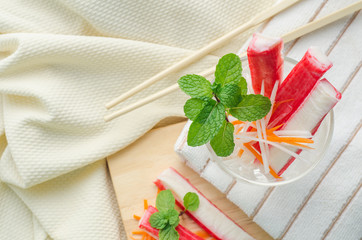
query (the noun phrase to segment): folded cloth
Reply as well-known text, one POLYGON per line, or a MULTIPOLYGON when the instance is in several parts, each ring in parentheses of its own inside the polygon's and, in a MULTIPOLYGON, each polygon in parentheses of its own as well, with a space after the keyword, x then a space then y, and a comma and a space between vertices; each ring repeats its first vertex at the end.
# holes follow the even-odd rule
MULTIPOLYGON (((163 119, 172 116, 183 116, 182 106, 187 97, 178 91, 121 117, 109 123, 104 123, 103 117, 107 112, 103 105, 109 101, 243 23, 259 12, 271 6, 274 2, 265 0, 252 2, 246 0, 222 1, 118 1, 21 0, 0 0, 0 92, 1 96, 0 141, 0 239, 78 239, 125 239, 119 214, 104 158, 130 144, 163 119)), ((175 82, 183 74, 193 72, 197 73, 215 64, 221 54, 236 51, 247 38, 249 32, 242 35, 220 50, 211 54, 181 72, 171 75, 121 105, 125 106, 175 82)))
MULTIPOLYGON (((202 176, 213 184, 250 217, 274 238, 281 239, 360 239, 362 235, 360 224, 362 217, 361 191, 362 151, 360 147, 362 142, 362 116, 361 112, 362 104, 362 97, 360 93, 362 73, 361 69, 362 44, 360 27, 362 23, 362 13, 355 13, 286 45, 285 54, 289 57, 299 60, 310 45, 319 46, 329 57, 334 65, 325 76, 338 89, 342 92, 343 98, 336 106, 334 110, 335 115, 334 134, 331 144, 325 156, 317 166, 303 178, 295 182, 280 187, 269 187, 254 185, 226 177, 222 169, 216 164, 209 160, 210 156, 205 147, 191 148, 185 144, 189 123, 184 129, 177 142, 175 148, 188 164, 202 176), (179 147, 180 142, 183 147, 179 147)), ((289 31, 296 26, 305 24, 309 20, 321 17, 348 5, 355 1, 344 1, 330 0, 326 1, 302 1, 285 12, 273 18, 261 31, 266 34, 277 36, 289 31), (304 17, 296 20, 296 16, 304 17)), ((240 51, 246 51, 247 43, 240 51)))

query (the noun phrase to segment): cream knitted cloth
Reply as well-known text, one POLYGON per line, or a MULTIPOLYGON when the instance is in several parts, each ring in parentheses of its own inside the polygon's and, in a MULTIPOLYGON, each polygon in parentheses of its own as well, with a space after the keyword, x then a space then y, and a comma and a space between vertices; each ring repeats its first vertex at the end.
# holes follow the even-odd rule
MULTIPOLYGON (((1 101, 0 138, 0 239, 6 240, 25 239, 125 239, 120 218, 104 158, 108 155, 117 151, 139 138, 161 120, 169 116, 183 116, 182 106, 186 96, 179 91, 106 124, 102 119, 106 112, 103 104, 150 77, 194 51, 246 21, 252 16, 270 6, 274 2, 269 0, 255 1, 240 0, 228 1, 169 1, 165 0, 151 1, 126 1, 112 0, 98 1, 64 0, 0 0, 0 87, 1 101)), ((184 73, 198 72, 216 63, 217 55, 238 50, 248 35, 244 34, 222 49, 181 72, 172 75, 125 103, 125 105, 157 90, 172 84, 184 73)))

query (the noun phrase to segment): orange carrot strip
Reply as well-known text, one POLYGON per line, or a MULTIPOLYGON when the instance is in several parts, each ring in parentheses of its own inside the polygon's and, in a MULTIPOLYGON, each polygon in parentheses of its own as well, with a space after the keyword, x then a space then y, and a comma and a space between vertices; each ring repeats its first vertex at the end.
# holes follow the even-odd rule
POLYGON ((284 100, 279 102, 275 102, 275 103, 272 110, 272 115, 278 107, 283 103, 290 102, 288 101, 292 101, 295 99, 287 99, 289 100, 284 100))
POLYGON ((158 188, 157 195, 161 192, 161 189, 158 188))
POLYGON ((137 240, 137 239, 131 236, 129 237, 133 240, 137 240))
POLYGON ((143 235, 141 239, 142 240, 146 240, 146 235, 143 235))
POLYGON ((290 142, 307 143, 313 143, 315 142, 311 139, 305 138, 289 137, 281 137, 274 135, 276 136, 271 136, 267 137, 267 140, 271 141, 280 142, 290 142))
MULTIPOLYGON (((262 163, 260 164, 263 164, 262 156, 248 143, 244 143, 243 145, 262 163)), ((278 179, 278 178, 282 178, 269 166, 270 172, 272 176, 278 179)))
POLYGON ((144 199, 144 210, 147 210, 148 208, 148 203, 147 199, 144 199))
POLYGON ((244 152, 243 148, 242 150, 241 148, 240 151, 239 151, 237 156, 240 157, 241 157, 244 152))
POLYGON ((134 214, 133 217, 134 219, 139 220, 141 219, 141 217, 134 214))
POLYGON ((239 121, 241 120, 237 120, 230 122, 234 125, 236 125, 244 123, 245 122, 239 121))
POLYGON ((236 132, 236 134, 240 133, 240 132, 243 128, 244 127, 240 127, 236 132))
POLYGON ((148 234, 146 232, 142 231, 132 231, 132 234, 137 235, 143 235, 148 234))
POLYGON ((207 232, 203 230, 198 230, 200 231, 196 231, 195 234, 200 237, 205 239, 210 237, 210 236, 207 232))
POLYGON ((272 133, 277 130, 284 125, 284 124, 285 123, 281 124, 273 128, 269 129, 266 130, 267 134, 272 133))

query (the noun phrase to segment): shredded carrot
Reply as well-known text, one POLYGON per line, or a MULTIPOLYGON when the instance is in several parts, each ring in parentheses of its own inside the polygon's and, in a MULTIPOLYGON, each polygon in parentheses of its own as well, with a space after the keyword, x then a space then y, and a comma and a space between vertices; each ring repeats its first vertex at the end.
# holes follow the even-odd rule
POLYGON ((141 217, 134 214, 133 217, 134 219, 139 220, 141 219, 141 217))
POLYGON ((285 142, 291 145, 302 147, 310 149, 315 149, 306 145, 293 142, 285 142))
POLYGON ((275 102, 273 107, 272 114, 273 114, 278 107, 282 104, 288 102, 295 100, 293 99, 287 99, 289 100, 284 100, 279 102, 275 102))
POLYGON ((157 192, 157 196, 161 191, 161 189, 158 188, 157 192))
MULTIPOLYGON (((263 164, 262 156, 248 143, 244 143, 243 145, 262 163, 260 164, 263 164)), ((269 165, 270 172, 272 176, 278 179, 281 178, 269 165)))
POLYGON ((198 230, 200 231, 196 231, 195 234, 200 237, 204 239, 206 239, 210 237, 210 235, 204 230, 198 230))
POLYGON ((290 142, 307 143, 313 143, 315 142, 311 139, 305 138, 289 137, 281 137, 274 135, 267 137, 267 140, 277 142, 290 142))
POLYGON ((240 127, 236 132, 236 134, 240 133, 240 132, 243 128, 244 127, 240 127))
POLYGON ((244 122, 239 120, 236 120, 231 122, 233 125, 236 125, 244 123, 244 122))
POLYGON ((284 125, 284 124, 285 123, 281 124, 273 128, 269 129, 266 130, 267 134, 268 136, 268 134, 272 134, 273 132, 277 130, 284 125))
POLYGON ((144 235, 147 233, 143 231, 132 231, 132 234, 137 235, 144 235))
POLYGON ((137 239, 131 236, 129 237, 133 240, 137 240, 137 239))
POLYGON ((147 199, 144 199, 144 210, 147 210, 148 208, 148 203, 147 199))
POLYGON ((238 153, 238 157, 241 157, 244 152, 243 148, 242 150, 241 148, 238 153))

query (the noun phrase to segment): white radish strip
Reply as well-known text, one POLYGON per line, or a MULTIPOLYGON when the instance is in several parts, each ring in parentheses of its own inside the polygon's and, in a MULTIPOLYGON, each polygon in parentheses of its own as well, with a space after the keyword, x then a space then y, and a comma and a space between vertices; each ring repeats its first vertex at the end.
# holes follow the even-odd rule
POLYGON ((292 151, 291 151, 277 143, 269 141, 270 140, 266 140, 250 137, 242 137, 245 138, 249 138, 251 140, 256 141, 260 141, 266 143, 275 147, 292 156, 297 159, 301 160, 308 163, 311 163, 299 155, 292 151))
POLYGON ((263 161, 263 164, 265 172, 268 173, 269 171, 269 162, 267 161, 266 152, 266 147, 263 141, 262 143, 261 140, 263 140, 262 136, 262 132, 260 124, 260 120, 258 120, 257 122, 256 120, 256 124, 257 130, 258 140, 260 148, 263 161))
POLYGON ((175 198, 178 203, 182 203, 183 196, 188 192, 195 192, 199 197, 200 202, 199 207, 196 211, 191 212, 187 211, 187 214, 197 222, 201 226, 210 233, 211 233, 218 239, 226 240, 245 239, 253 239, 250 235, 246 233, 243 229, 227 216, 211 202, 197 189, 185 178, 173 168, 168 168, 159 175, 158 180, 154 183, 161 189, 170 189, 174 194, 175 198))
MULTIPOLYGON (((314 149, 307 148, 310 146, 306 147, 300 146, 296 146, 287 142, 281 142, 280 144, 287 146, 297 147, 298 148, 302 148, 306 150, 312 150, 314 149)), ((301 143, 304 145, 308 145, 308 143, 301 143)))
POLYGON ((261 90, 260 94, 264 96, 266 95, 263 93, 265 93, 264 84, 264 80, 262 80, 261 90))
POLYGON ((270 124, 269 123, 270 118, 272 114, 275 103, 276 94, 279 87, 279 80, 277 80, 274 85, 270 98, 271 104, 271 108, 265 119, 266 119, 266 125, 270 124))
MULTIPOLYGON (((263 137, 264 140, 267 140, 266 128, 265 119, 261 119, 260 121, 263 137)), ((266 160, 269 167, 269 147, 266 143, 265 146, 266 156, 266 160)))
POLYGON ((309 131, 297 130, 276 130, 278 131, 274 131, 274 135, 275 134, 278 136, 294 137, 307 138, 311 138, 313 136, 309 131))

